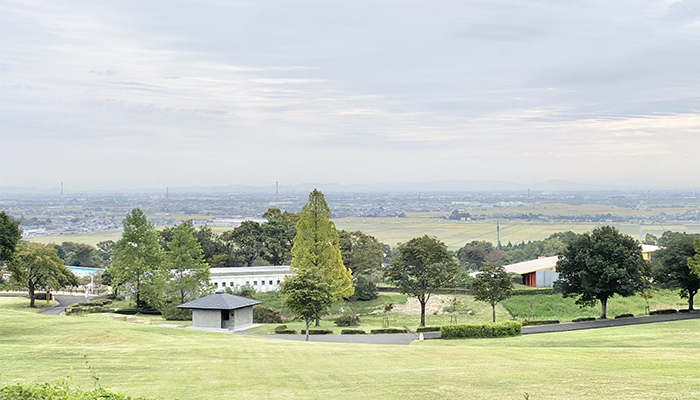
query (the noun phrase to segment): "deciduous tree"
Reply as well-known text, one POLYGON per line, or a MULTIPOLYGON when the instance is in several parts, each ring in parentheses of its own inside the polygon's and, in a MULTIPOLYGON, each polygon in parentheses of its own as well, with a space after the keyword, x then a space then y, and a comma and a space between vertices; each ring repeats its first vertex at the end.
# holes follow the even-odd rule
POLYGON ((405 243, 399 244, 397 250, 399 255, 392 260, 392 264, 385 269, 385 276, 391 281, 398 286, 401 292, 416 297, 421 306, 421 318, 420 325, 425 327, 425 306, 434 290, 452 284, 458 270, 458 266, 452 255, 447 249, 446 245, 435 238, 427 236, 412 239, 405 243))
POLYGON ((700 239, 696 238, 694 240, 694 256, 687 258, 687 263, 690 270, 695 274, 700 277, 700 239))
POLYGON ((193 235, 193 229, 190 224, 182 223, 173 229, 172 239, 168 245, 168 250, 165 255, 165 264, 171 275, 168 283, 169 293, 175 296, 178 305, 196 298, 209 287, 209 265, 204 261, 202 251, 200 246, 193 235))
POLYGON ((20 222, 14 219, 3 211, 0 214, 0 264, 9 261, 12 257, 21 238, 22 231, 19 227, 20 222))
POLYGON ((496 322, 496 316, 495 307, 501 301, 506 299, 511 296, 513 289, 513 283, 511 277, 505 270, 503 266, 490 263, 485 263, 471 283, 471 289, 476 300, 490 303, 492 310, 492 321, 496 322))
POLYGON ((79 283, 78 278, 69 270, 65 266, 63 262, 58 256, 55 249, 52 244, 30 243, 26 245, 19 245, 18 250, 14 257, 10 260, 8 267, 12 274, 12 280, 19 285, 27 287, 30 299, 30 307, 35 307, 35 290, 40 288, 57 290, 67 285, 77 286, 79 283))
POLYGON ((224 232, 221 236, 222 240, 227 246, 230 252, 229 265, 242 266, 251 266, 256 259, 260 257, 263 247, 262 229, 259 223, 250 220, 241 222, 241 225, 230 231, 224 232))
POLYGON ((382 250, 381 244, 375 237, 365 234, 360 231, 348 232, 343 230, 338 233, 340 248, 344 265, 352 271, 354 276, 364 275, 368 276, 372 274, 380 271, 382 262, 384 257, 382 250))
POLYGON ((158 241, 159 237, 158 231, 147 219, 145 215, 139 208, 134 208, 123 221, 124 230, 121 238, 113 245, 114 259, 109 271, 115 284, 130 286, 135 295, 138 309, 143 307, 147 299, 152 307, 162 293, 165 272, 162 266, 164 254, 158 241))
POLYGON ((694 241, 698 236, 682 233, 675 235, 667 242, 665 247, 655 252, 652 263, 654 280, 659 283, 662 288, 676 289, 680 289, 681 298, 688 298, 689 310, 693 310, 693 298, 700 288, 700 278, 690 270, 688 263, 688 259, 694 256, 694 241))
POLYGON ((269 208, 263 215, 268 221, 262 224, 262 257, 272 265, 284 265, 291 261, 291 253, 296 233, 296 224, 299 218, 298 214, 293 213, 283 212, 276 208, 269 208))
POLYGON ((615 294, 626 296, 631 296, 648 284, 649 269, 647 262, 643 260, 640 246, 632 237, 622 234, 615 228, 608 226, 595 228, 592 232, 580 235, 570 243, 557 263, 556 270, 559 275, 559 280, 554 284, 562 290, 564 297, 577 296, 576 303, 582 306, 593 306, 597 301, 601 302, 602 309, 601 318, 606 318, 606 312, 607 300, 615 294))
POLYGON ((334 301, 333 290, 331 286, 322 275, 317 268, 305 268, 296 271, 291 275, 286 276, 281 285, 280 294, 282 301, 291 312, 305 320, 306 328, 306 342, 309 338, 309 329, 310 321, 314 319, 317 320, 328 313, 334 301))

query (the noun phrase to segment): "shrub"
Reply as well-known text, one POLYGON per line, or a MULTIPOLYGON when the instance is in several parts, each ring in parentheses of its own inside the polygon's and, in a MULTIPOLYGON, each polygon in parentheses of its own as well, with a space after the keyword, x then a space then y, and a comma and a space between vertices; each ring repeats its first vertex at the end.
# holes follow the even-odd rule
POLYGON ((467 325, 447 325, 441 327, 441 337, 446 339, 453 338, 489 338, 511 336, 516 336, 521 334, 521 326, 520 322, 514 321, 503 321, 503 322, 467 325))
MULTIPOLYGON (((333 334, 333 330, 325 329, 309 329, 309 335, 320 335, 333 334)), ((305 334, 307 330, 303 329, 301 330, 301 334, 305 334)))
POLYGON ((134 315, 138 313, 138 310, 131 308, 129 309, 120 309, 114 310, 114 313, 125 315, 134 315))
POLYGON ((650 314, 650 315, 654 315, 671 314, 677 313, 677 310, 675 309, 662 309, 660 310, 651 311, 650 314))
POLYGON ((439 332, 441 329, 442 328, 438 326, 430 327, 427 326, 423 327, 418 327, 416 330, 417 333, 426 332, 439 332))
POLYGON ((573 319, 572 322, 583 322, 590 321, 594 321, 597 319, 594 317, 585 317, 581 318, 573 319))
POLYGON ((677 311, 680 313, 688 313, 691 311, 687 309, 681 309, 677 311))
POLYGON ((253 308, 253 323, 282 323, 283 321, 279 311, 272 307, 267 307, 260 305, 255 305, 253 308))
POLYGON ((180 309, 174 306, 166 306, 162 311, 162 317, 167 320, 174 321, 188 321, 192 319, 192 309, 180 309))
MULTIPOLYGON (((275 334, 297 334, 297 331, 289 329, 284 329, 286 330, 275 330, 275 334)), ((302 332, 303 334, 303 331, 302 332)))
POLYGON ((341 331, 341 335, 364 334, 366 334, 367 333, 363 330, 351 329, 344 329, 342 330, 341 331))
POLYGON ((75 306, 67 307, 65 311, 66 315, 74 315, 79 314, 94 313, 110 312, 114 311, 110 308, 98 306, 76 305, 75 306))
POLYGON ((353 297, 358 300, 363 301, 375 300, 378 296, 377 286, 365 275, 358 275, 355 280, 355 291, 353 297))
POLYGON ((529 321, 527 320, 523 322, 522 321, 522 326, 536 326, 554 324, 558 324, 561 322, 558 320, 533 320, 529 321))
POLYGON ((624 314, 618 315, 614 317, 615 319, 628 318, 633 318, 634 316, 635 315, 631 314, 627 313, 629 314, 624 314))
MULTIPOLYGON (((131 400, 132 398, 119 393, 112 392, 103 388, 96 388, 90 391, 79 388, 70 387, 67 380, 60 380, 55 384, 43 383, 45 384, 28 384, 18 383, 0 388, 0 399, 28 400, 41 399, 85 400, 131 400)), ((146 398, 140 397, 133 400, 144 399, 146 398)))
POLYGON ((334 322, 337 326, 341 327, 358 326, 360 321, 360 320, 359 316, 355 315, 351 315, 347 314, 349 315, 342 315, 334 320, 334 322))
POLYGON ((406 329, 402 328, 385 328, 381 329, 376 329, 370 330, 371 334, 390 334, 407 333, 406 329))

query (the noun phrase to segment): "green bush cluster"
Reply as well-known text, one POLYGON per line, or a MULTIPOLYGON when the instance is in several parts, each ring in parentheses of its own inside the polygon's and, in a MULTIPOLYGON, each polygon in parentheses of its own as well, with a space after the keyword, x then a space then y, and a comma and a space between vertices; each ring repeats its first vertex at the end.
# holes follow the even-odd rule
POLYGON ((629 313, 625 314, 618 315, 614 317, 615 319, 628 318, 633 318, 634 316, 633 314, 629 313))
MULTIPOLYGON (((333 334, 333 330, 327 329, 309 329, 309 335, 320 335, 333 334)), ((303 334, 307 333, 306 332, 305 328, 304 330, 303 328, 300 333, 303 334)))
POLYGON ((46 383, 42 384, 26 384, 18 383, 0 388, 0 399, 24 400, 47 399, 76 400, 145 400, 145 397, 134 398, 117 393, 101 388, 97 388, 89 391, 78 388, 71 388, 67 380, 59 380, 55 385, 46 383))
POLYGON ((366 334, 367 333, 363 330, 355 329, 344 329, 342 330, 341 331, 341 335, 364 334, 366 334))
POLYGON ((161 310, 162 317, 167 320, 174 321, 188 321, 192 319, 192 309, 180 309, 174 306, 168 306, 161 310))
POLYGON ((662 309, 660 310, 651 311, 650 314, 651 315, 655 315, 672 314, 677 313, 677 310, 675 309, 662 309))
POLYGON ((558 324, 561 322, 558 320, 527 320, 522 322, 522 326, 537 326, 554 324, 558 324))
POLYGON ((334 322, 337 326, 341 327, 358 326, 360 321, 360 320, 359 316, 355 315, 346 314, 340 316, 334 320, 334 322))
POLYGON ((66 315, 76 315, 88 313, 94 313, 113 312, 114 310, 108 307, 97 306, 75 305, 77 306, 67 307, 65 311, 66 315))
POLYGON ((283 319, 279 311, 272 307, 266 307, 261 305, 257 305, 253 307, 253 323, 282 323, 283 319))
POLYGON ((385 328, 381 329, 373 329, 369 332, 372 334, 392 334, 407 333, 406 329, 402 328, 385 328))
POLYGON ((597 319, 594 317, 585 317, 581 318, 573 319, 572 322, 581 322, 594 321, 597 319))
POLYGON ((281 326, 277 326, 274 330, 275 334, 295 334, 298 333, 294 330, 290 329, 285 325, 279 325, 281 326))
POLYGON ((501 322, 482 324, 458 325, 446 325, 441 327, 441 338, 445 339, 456 338, 489 338, 511 336, 516 336, 521 334, 521 323, 517 321, 505 321, 501 322))
POLYGON ((429 327, 431 326, 425 326, 423 327, 418 327, 416 330, 417 333, 426 332, 439 332, 441 329, 441 327, 437 326, 429 327))

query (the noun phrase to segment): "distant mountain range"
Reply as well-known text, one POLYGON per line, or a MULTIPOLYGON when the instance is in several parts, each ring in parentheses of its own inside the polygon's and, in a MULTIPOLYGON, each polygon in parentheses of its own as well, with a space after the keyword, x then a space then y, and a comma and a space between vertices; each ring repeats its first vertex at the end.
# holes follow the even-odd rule
MULTIPOLYGON (((522 184, 505 181, 489 180, 441 180, 429 182, 392 182, 369 184, 351 184, 347 185, 332 183, 308 183, 292 185, 280 185, 280 192, 308 192, 316 188, 325 192, 367 193, 396 192, 509 192, 530 190, 541 192, 575 192, 598 191, 633 190, 674 190, 674 188, 626 187, 603 185, 585 184, 561 180, 552 180, 529 184, 522 184)), ((169 187, 169 192, 174 194, 191 193, 274 193, 275 185, 256 186, 242 185, 219 186, 169 187)), ((56 195, 60 194, 60 188, 40 189, 33 187, 20 187, 0 186, 0 195, 20 194, 25 195, 56 195)), ((73 193, 107 194, 112 193, 163 193, 166 188, 143 188, 108 190, 78 190, 67 188, 66 192, 73 193)), ((686 188, 680 190, 690 190, 686 188)))

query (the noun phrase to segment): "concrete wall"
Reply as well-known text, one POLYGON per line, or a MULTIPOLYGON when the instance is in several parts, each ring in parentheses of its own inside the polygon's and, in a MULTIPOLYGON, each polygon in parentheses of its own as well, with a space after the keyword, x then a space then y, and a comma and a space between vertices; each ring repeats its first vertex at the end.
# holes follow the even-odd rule
POLYGON ((221 321, 221 310, 207 310, 193 309, 193 318, 192 316, 193 327, 199 327, 214 328, 221 329, 222 326, 221 321))
POLYGON ((554 281, 558 280, 558 273, 553 270, 543 270, 536 272, 536 287, 552 287, 554 281))
POLYGON ((247 325, 251 325, 253 322, 253 306, 241 308, 239 309, 233 310, 234 314, 232 318, 235 328, 239 328, 247 325))

